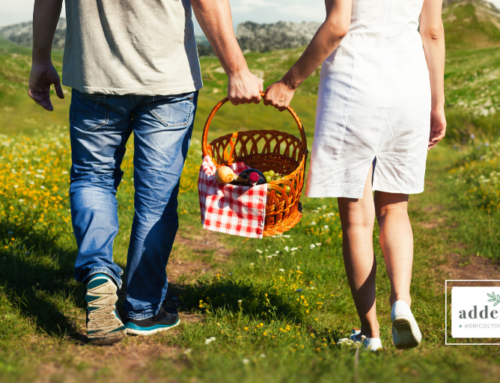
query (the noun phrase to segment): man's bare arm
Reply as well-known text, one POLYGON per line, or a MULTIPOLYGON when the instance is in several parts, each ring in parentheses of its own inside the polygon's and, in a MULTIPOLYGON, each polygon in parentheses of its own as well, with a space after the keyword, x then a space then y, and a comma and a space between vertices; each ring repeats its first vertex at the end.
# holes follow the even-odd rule
POLYGON ((48 111, 52 111, 53 107, 50 98, 50 88, 52 84, 55 86, 56 93, 59 98, 64 98, 59 76, 52 63, 51 58, 51 49, 54 36, 61 10, 63 0, 35 0, 33 22, 33 40, 32 65, 29 82, 29 87, 28 94, 34 101, 48 111))
POLYGON ((241 103, 260 102, 263 85, 261 81, 249 71, 247 64, 236 39, 234 33, 229 0, 191 0, 192 6, 197 19, 211 45, 229 78, 228 91, 228 96, 231 102, 236 105, 241 103))

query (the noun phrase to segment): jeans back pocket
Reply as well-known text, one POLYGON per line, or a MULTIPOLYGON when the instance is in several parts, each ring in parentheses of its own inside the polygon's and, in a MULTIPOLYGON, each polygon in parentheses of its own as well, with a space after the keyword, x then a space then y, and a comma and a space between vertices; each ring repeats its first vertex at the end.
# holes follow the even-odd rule
POLYGON ((109 107, 106 101, 106 95, 96 94, 86 94, 73 89, 72 92, 72 99, 70 109, 70 123, 77 128, 86 131, 93 131, 98 129, 103 126, 107 125, 109 121, 109 107))
POLYGON ((167 127, 184 127, 190 124, 192 115, 194 108, 194 103, 193 98, 187 97, 176 97, 174 98, 163 98, 149 103, 149 112, 161 123, 167 127))

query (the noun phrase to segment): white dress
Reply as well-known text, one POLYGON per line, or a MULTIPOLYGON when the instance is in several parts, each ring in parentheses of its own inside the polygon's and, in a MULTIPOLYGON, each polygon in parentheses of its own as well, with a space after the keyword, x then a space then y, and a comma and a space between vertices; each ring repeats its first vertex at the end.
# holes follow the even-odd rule
POLYGON ((423 192, 428 140, 430 133, 431 92, 429 75, 418 26, 423 0, 353 0, 352 18, 349 31, 339 46, 324 63, 321 73, 314 140, 306 192, 308 197, 337 197, 362 198, 365 182, 370 166, 374 163, 372 189, 385 192, 410 194, 423 192))

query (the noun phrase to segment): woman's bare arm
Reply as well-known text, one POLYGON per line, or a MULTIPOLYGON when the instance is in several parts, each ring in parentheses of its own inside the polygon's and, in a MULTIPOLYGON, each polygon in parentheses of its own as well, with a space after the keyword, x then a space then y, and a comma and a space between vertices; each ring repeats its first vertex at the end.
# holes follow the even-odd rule
POLYGON ((350 25, 352 6, 352 0, 325 0, 327 15, 326 19, 319 29, 301 57, 282 79, 268 87, 264 99, 265 105, 273 105, 281 111, 285 110, 289 105, 298 86, 310 76, 339 45, 342 40, 347 33, 350 25))
POLYGON ((421 14, 420 21, 420 32, 422 39, 427 65, 429 70, 432 99, 431 120, 431 130, 429 142, 429 149, 435 146, 445 136, 446 130, 446 120, 444 110, 445 97, 444 92, 445 45, 445 38, 441 12, 442 8, 442 0, 425 0, 421 14))

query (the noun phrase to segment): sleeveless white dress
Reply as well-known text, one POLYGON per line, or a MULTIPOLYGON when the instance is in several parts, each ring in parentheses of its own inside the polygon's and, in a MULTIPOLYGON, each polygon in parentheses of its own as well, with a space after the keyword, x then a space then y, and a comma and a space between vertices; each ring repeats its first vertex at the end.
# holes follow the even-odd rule
POLYGON ((324 63, 321 73, 314 140, 306 192, 307 197, 335 197, 362 198, 366 178, 371 164, 374 164, 372 189, 385 192, 410 194, 423 192, 428 140, 430 133, 431 94, 429 74, 418 28, 418 22, 424 0, 353 0, 352 18, 349 31, 339 46, 324 63))

